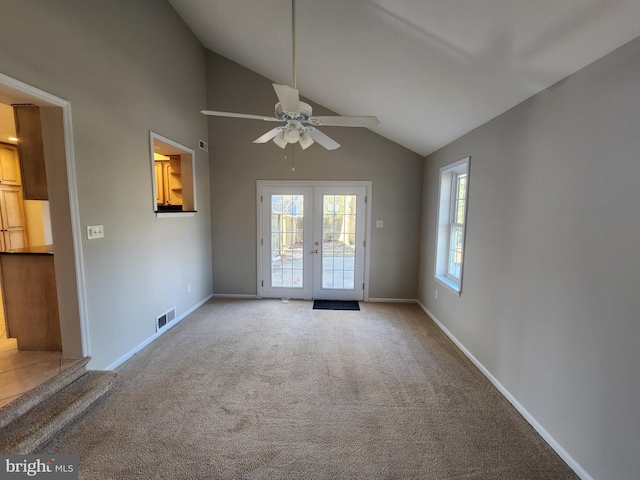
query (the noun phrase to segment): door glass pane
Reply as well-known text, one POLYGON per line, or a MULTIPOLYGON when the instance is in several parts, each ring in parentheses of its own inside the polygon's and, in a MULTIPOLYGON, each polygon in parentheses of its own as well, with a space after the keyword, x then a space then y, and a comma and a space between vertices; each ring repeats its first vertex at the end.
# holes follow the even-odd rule
POLYGON ((271 287, 278 288, 303 288, 303 253, 304 249, 303 240, 304 195, 271 195, 271 287))
POLYGON ((323 195, 323 224, 322 275, 322 289, 354 290, 355 273, 355 239, 356 217, 356 195, 323 195))

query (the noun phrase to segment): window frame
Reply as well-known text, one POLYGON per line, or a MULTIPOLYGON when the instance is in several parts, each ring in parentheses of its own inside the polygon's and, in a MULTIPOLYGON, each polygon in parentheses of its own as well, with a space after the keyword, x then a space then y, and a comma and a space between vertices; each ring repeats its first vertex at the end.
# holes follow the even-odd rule
POLYGON ((463 278, 467 219, 469 199, 470 171, 470 156, 441 167, 439 173, 438 210, 435 262, 435 279, 458 295, 461 295, 463 278), (454 228, 458 229, 461 240, 456 242, 455 249, 452 245, 454 228), (464 196, 460 196, 459 180, 465 178, 464 196), (451 259, 453 255, 460 255, 460 261, 451 259), (452 264, 459 273, 459 277, 452 269, 452 264), (460 200, 464 201, 460 210, 460 200))

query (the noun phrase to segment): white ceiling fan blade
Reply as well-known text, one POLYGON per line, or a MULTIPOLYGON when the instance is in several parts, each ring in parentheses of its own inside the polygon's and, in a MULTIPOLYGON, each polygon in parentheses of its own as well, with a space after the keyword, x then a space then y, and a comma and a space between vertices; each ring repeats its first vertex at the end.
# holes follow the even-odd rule
POLYGON ((265 134, 253 141, 253 143, 265 143, 271 140, 279 134, 283 129, 283 127, 276 127, 271 130, 265 133, 265 134))
POLYGON ((337 149, 341 145, 329 137, 325 134, 316 129, 309 128, 308 133, 315 141, 328 150, 332 150, 337 149))
POLYGON ((267 121, 281 121, 274 117, 248 114, 244 114, 228 112, 217 111, 207 110, 202 110, 201 113, 205 115, 238 118, 253 119, 267 121))
POLYGON ((274 83, 273 86, 279 101, 283 110, 296 114, 300 113, 300 107, 299 94, 298 90, 290 87, 286 85, 280 85, 274 83))
POLYGON ((299 143, 302 149, 304 150, 313 144, 314 142, 313 138, 308 134, 303 132, 302 134, 301 132, 299 139, 299 143))
POLYGON ((308 122, 314 125, 354 127, 359 127, 374 128, 379 125, 379 121, 377 117, 373 116, 319 116, 317 117, 310 117, 308 122))

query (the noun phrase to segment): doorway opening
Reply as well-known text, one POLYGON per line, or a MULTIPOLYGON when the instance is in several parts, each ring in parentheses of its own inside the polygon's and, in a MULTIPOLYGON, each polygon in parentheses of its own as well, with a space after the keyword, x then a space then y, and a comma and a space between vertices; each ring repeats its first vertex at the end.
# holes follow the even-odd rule
MULTIPOLYGON (((40 225, 32 230, 30 239, 25 233, 26 245, 41 248, 40 256, 47 255, 52 264, 53 278, 56 288, 55 298, 49 304, 57 303, 55 315, 59 324, 60 338, 59 346, 43 351, 26 348, 19 350, 20 340, 16 342, 3 317, 1 329, 0 349, 5 359, 13 355, 13 346, 16 346, 15 358, 19 358, 17 365, 33 363, 30 357, 47 359, 43 366, 47 371, 44 375, 41 370, 30 375, 26 369, 21 369, 20 382, 23 390, 27 391, 45 380, 48 374, 63 369, 78 359, 90 355, 86 324, 85 292, 81 245, 81 232, 78 209, 74 162, 70 104, 66 101, 0 73, 0 104, 10 109, 12 105, 28 105, 38 107, 41 115, 40 121, 42 128, 44 168, 48 193, 47 203, 38 204, 42 221, 31 222, 40 225), (41 232, 35 233, 41 227, 41 232)), ((12 386, 4 382, 0 406, 8 403, 20 395, 10 395, 12 386)), ((2 138, 3 143, 15 145, 20 142, 19 134, 16 140, 2 138)), ((0 120, 0 136, 5 125, 0 120)), ((7 312, 5 300, 1 313, 7 312)), ((4 378, 16 377, 9 372, 4 378)), ((14 244, 18 237, 16 233, 13 237, 14 244)))
POLYGON ((369 262, 368 248, 370 233, 370 207, 371 181, 348 182, 334 181, 257 181, 258 240, 258 282, 257 289, 259 297, 346 300, 368 300, 369 262))

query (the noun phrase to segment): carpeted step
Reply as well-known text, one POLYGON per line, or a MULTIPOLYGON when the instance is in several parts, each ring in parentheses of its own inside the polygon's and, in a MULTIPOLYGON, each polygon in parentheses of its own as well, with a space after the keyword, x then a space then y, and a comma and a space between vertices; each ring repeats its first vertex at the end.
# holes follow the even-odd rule
POLYGON ((72 383, 82 376, 85 372, 85 367, 90 359, 88 356, 80 359, 54 377, 26 393, 0 409, 0 430, 44 401, 72 383))
POLYGON ((80 415, 92 404, 109 390, 116 373, 111 371, 88 371, 78 379, 17 419, 0 430, 0 453, 7 454, 27 454, 32 452, 80 415))

